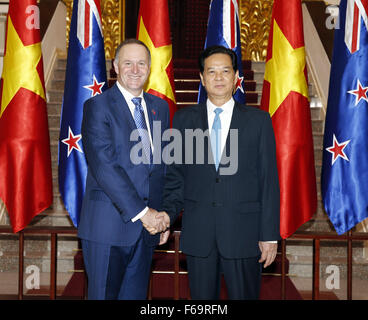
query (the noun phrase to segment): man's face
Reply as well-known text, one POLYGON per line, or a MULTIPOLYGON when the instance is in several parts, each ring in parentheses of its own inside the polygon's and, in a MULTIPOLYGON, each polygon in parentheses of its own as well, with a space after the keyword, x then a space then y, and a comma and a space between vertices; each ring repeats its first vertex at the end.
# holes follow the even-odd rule
POLYGON ((131 93, 136 96, 140 94, 149 75, 150 68, 149 61, 149 57, 146 48, 141 45, 132 43, 134 44, 127 44, 121 48, 118 57, 118 62, 114 61, 114 68, 117 75, 117 79, 120 84, 124 88, 131 93))
POLYGON ((221 53, 217 53, 212 55, 205 59, 204 64, 204 69, 203 74, 200 74, 202 84, 205 88, 209 99, 215 104, 218 102, 217 106, 228 101, 232 96, 234 88, 236 84, 238 75, 238 71, 235 73, 232 66, 232 62, 230 56, 226 54, 221 53))

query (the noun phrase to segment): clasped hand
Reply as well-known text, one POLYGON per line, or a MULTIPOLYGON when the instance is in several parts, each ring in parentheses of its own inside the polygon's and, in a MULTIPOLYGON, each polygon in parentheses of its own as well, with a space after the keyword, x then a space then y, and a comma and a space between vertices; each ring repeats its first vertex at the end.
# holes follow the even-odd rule
POLYGON ((155 209, 149 208, 147 212, 141 219, 143 225, 147 230, 150 234, 154 235, 154 234, 163 232, 170 227, 170 219, 167 213, 163 211, 161 212, 156 211, 155 209))

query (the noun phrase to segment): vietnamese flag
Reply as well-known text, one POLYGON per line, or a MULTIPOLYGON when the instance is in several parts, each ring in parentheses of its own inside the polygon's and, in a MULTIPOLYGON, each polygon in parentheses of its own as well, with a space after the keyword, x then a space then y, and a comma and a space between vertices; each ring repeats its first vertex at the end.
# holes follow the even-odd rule
POLYGON ((6 28, 5 52, 0 90, 1 94, 0 129, 0 197, 6 205, 13 231, 17 232, 23 229, 28 225, 32 218, 47 208, 52 204, 52 179, 50 146, 44 84, 40 34, 37 22, 39 15, 36 0, 10 0, 6 28))
POLYGON ((176 109, 176 104, 174 84, 174 76, 172 58, 172 45, 170 37, 170 30, 168 6, 167 0, 141 0, 138 18, 137 38, 146 44, 150 51, 151 55, 151 72, 145 88, 146 91, 167 101, 170 109, 170 118, 171 122, 176 109))
POLYGON ((301 0, 275 0, 273 8, 265 71, 261 108, 269 112, 272 118, 276 141, 277 159, 281 195, 280 204, 280 234, 284 239, 290 236, 303 224, 309 220, 316 211, 317 203, 316 180, 315 173, 314 152, 309 102, 303 28, 301 0))

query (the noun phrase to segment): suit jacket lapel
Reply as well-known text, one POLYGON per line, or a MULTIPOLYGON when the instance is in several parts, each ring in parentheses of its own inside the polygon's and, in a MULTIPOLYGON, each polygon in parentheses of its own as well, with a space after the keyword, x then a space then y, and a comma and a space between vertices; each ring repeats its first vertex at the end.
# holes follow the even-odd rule
POLYGON ((144 94, 143 94, 146 104, 148 117, 149 119, 149 123, 151 135, 153 135, 153 121, 157 121, 158 117, 158 111, 155 107, 152 101, 150 96, 144 92, 144 94))
POLYGON ((216 173, 216 168, 214 162, 213 154, 210 137, 210 130, 211 130, 208 125, 208 120, 207 105, 205 104, 199 104, 198 107, 199 113, 200 113, 195 127, 203 130, 203 132, 208 132, 208 139, 204 139, 204 162, 208 164, 211 168, 211 171, 213 171, 213 173, 216 173))
POLYGON ((130 132, 136 129, 136 125, 129 109, 128 105, 119 89, 116 84, 110 89, 112 90, 111 95, 112 93, 112 102, 117 113, 121 115, 121 120, 122 118, 124 122, 125 121, 129 128, 130 132))
POLYGON ((238 130, 238 139, 241 135, 241 131, 242 131, 244 127, 244 123, 242 123, 242 118, 239 113, 243 112, 242 108, 243 108, 241 104, 240 104, 236 102, 235 103, 230 124, 229 131, 227 135, 226 143, 224 147, 223 152, 221 156, 221 162, 224 162, 224 158, 226 155, 230 156, 230 138, 231 134, 230 133, 232 129, 238 130))
POLYGON ((200 113, 200 117, 198 118, 200 122, 198 124, 198 128, 200 128, 204 131, 208 130, 208 119, 207 108, 206 104, 199 104, 198 107, 198 109, 200 113))
MULTIPOLYGON (((149 122, 150 130, 152 139, 154 138, 153 133, 153 122, 158 120, 158 111, 156 107, 155 107, 151 98, 148 94, 144 92, 143 94, 146 105, 149 122)), ((152 171, 155 165, 155 164, 152 163, 150 166, 148 166, 151 171, 152 171)), ((154 147, 153 152, 153 153, 157 152, 157 151, 154 147)), ((162 131, 161 134, 162 136, 162 131)))
MULTIPOLYGON (((243 106, 238 103, 236 101, 235 103, 231 120, 229 130, 232 129, 236 129, 240 130, 243 128, 242 121, 240 115, 241 112, 243 112, 242 108, 244 108, 243 106)), ((228 134, 226 144, 229 142, 229 136, 228 134)))

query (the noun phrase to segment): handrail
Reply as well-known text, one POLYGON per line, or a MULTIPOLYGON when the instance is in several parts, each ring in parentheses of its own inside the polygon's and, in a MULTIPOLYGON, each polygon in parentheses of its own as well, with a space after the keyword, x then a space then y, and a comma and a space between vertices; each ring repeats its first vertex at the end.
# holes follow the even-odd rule
MULTIPOLYGON (((73 227, 57 227, 49 226, 45 227, 41 226, 37 226, 24 229, 18 232, 19 238, 19 248, 18 289, 18 300, 23 300, 24 294, 23 295, 24 272, 24 234, 49 234, 51 239, 50 266, 50 285, 49 296, 51 300, 56 300, 57 278, 57 234, 68 234, 77 235, 77 229, 73 227)), ((0 234, 13 234, 12 228, 8 227, 0 227, 0 234)))
POLYGON ((302 6, 303 22, 304 30, 308 30, 304 34, 305 45, 307 65, 309 66, 309 70, 317 91, 318 95, 321 100, 322 105, 324 114, 326 113, 327 104, 329 87, 329 79, 331 64, 322 43, 306 5, 303 2, 302 6))
MULTIPOLYGON (((320 240, 326 240, 347 241, 347 300, 351 300, 352 298, 352 241, 357 240, 368 240, 368 233, 354 232, 350 231, 345 234, 341 235, 325 232, 306 232, 300 231, 294 234, 289 238, 281 240, 281 299, 286 300, 286 242, 290 240, 301 239, 313 241, 313 283, 312 300, 318 300, 320 296, 319 293, 320 240)), ((50 268, 50 285, 49 296, 51 300, 56 299, 57 277, 57 238, 59 234, 77 235, 77 229, 73 227, 38 226, 34 227, 29 227, 17 233, 19 237, 19 259, 18 282, 18 299, 21 300, 24 298, 23 290, 24 274, 24 235, 32 235, 37 234, 50 235, 51 243, 51 250, 50 255, 51 259, 50 268)), ((174 231, 173 234, 175 241, 174 264, 174 272, 175 276, 174 281, 174 300, 179 299, 179 241, 180 231, 174 231)), ((0 226, 0 234, 13 234, 11 227, 0 226)))
MULTIPOLYGON (((64 226, 66 227, 50 226, 36 226, 34 227, 28 227, 18 232, 17 234, 70 234, 77 234, 77 229, 74 227, 64 226)), ((8 227, 0 226, 0 234, 14 234, 11 227, 8 227)))
MULTIPOLYGON (((319 283, 320 251, 320 240, 326 240, 347 241, 347 300, 352 300, 352 265, 353 261, 352 256, 352 240, 368 240, 368 234, 360 232, 354 232, 354 234, 351 230, 346 233, 342 235, 339 235, 326 232, 297 232, 287 239, 283 239, 281 247, 283 248, 286 247, 286 241, 290 239, 298 239, 313 240, 313 283, 312 300, 319 300, 319 283)), ((286 249, 282 251, 282 263, 284 264, 286 260, 286 249)), ((282 280, 282 287, 285 288, 285 280, 286 282, 285 276, 283 276, 281 282, 282 280)), ((282 300, 286 299, 285 289, 282 293, 282 300)))

